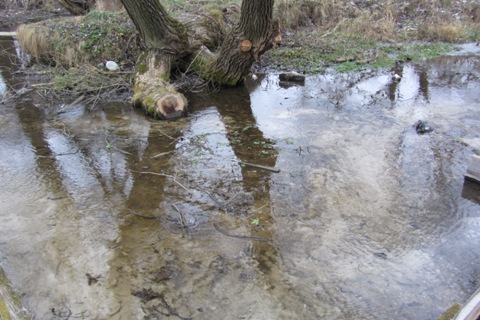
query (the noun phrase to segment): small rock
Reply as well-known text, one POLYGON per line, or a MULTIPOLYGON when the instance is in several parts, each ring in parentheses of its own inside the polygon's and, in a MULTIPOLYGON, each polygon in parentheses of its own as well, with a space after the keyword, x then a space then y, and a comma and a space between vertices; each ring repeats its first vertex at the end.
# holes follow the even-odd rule
POLYGON ((427 121, 418 120, 414 125, 415 128, 417 133, 420 134, 428 133, 433 131, 433 128, 430 127, 427 121))
POLYGON ((374 257, 375 256, 379 258, 386 260, 388 256, 387 255, 386 253, 382 252, 378 252, 374 253, 374 257))
POLYGON ((395 73, 392 77, 393 80, 396 81, 401 81, 402 77, 399 75, 395 73))
POLYGON ((112 61, 107 61, 105 62, 105 66, 108 70, 112 71, 116 71, 119 70, 119 66, 116 62, 112 61))
POLYGON ((291 72, 289 73, 281 73, 279 76, 280 81, 301 82, 304 82, 305 80, 305 76, 297 73, 291 72))

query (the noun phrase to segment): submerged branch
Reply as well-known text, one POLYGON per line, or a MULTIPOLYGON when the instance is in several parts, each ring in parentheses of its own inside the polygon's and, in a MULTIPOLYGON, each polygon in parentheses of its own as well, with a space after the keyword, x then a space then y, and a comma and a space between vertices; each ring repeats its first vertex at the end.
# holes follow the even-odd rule
POLYGON ((178 212, 180 217, 180 221, 182 226, 183 231, 186 232, 189 237, 191 237, 191 236, 188 230, 188 225, 187 225, 185 217, 182 211, 174 204, 172 204, 172 207, 178 212))
POLYGON ((142 215, 134 211, 135 210, 128 209, 129 213, 136 216, 146 219, 151 220, 157 219, 157 217, 153 216, 148 216, 142 215))
POLYGON ((262 165, 255 164, 244 162, 238 162, 239 164, 243 166, 247 166, 264 170, 276 173, 278 173, 282 170, 276 168, 264 166, 262 165))
POLYGON ((144 171, 135 171, 133 170, 131 171, 137 173, 142 174, 146 174, 160 176, 171 178, 175 183, 188 192, 188 193, 193 194, 193 192, 187 188, 182 184, 176 180, 176 178, 172 175, 158 173, 154 172, 144 171))
POLYGON ((213 225, 217 231, 228 237, 230 237, 247 240, 267 241, 269 242, 273 240, 272 239, 264 237, 251 236, 241 235, 237 235, 231 234, 224 230, 219 227, 217 223, 214 223, 213 225))

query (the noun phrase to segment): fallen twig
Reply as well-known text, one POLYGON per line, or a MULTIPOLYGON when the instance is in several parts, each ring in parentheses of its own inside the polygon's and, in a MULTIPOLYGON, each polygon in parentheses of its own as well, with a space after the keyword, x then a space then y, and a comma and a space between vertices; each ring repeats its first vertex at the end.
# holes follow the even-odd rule
POLYGON ((217 223, 215 223, 213 224, 216 230, 226 236, 235 238, 247 240, 266 241, 271 241, 271 238, 253 236, 239 235, 237 235, 231 234, 224 230, 219 227, 217 223))
POLYGON ((83 95, 79 97, 76 100, 69 104, 65 106, 60 110, 56 113, 59 114, 65 113, 69 112, 71 108, 78 104, 83 100, 84 100, 85 96, 83 95))
POLYGON ((174 176, 170 175, 153 172, 145 171, 136 171, 132 170, 132 172, 135 172, 141 174, 147 174, 160 176, 167 177, 173 179, 173 181, 189 193, 192 194, 193 194, 193 192, 187 188, 182 184, 176 180, 174 176))
POLYGON ((129 213, 142 218, 152 220, 157 219, 157 217, 153 216, 148 216, 142 215, 130 209, 128 209, 129 213))
POLYGON ((167 151, 169 152, 164 152, 151 157, 151 159, 154 159, 162 156, 173 152, 174 151, 167 151))
POLYGON ((179 213, 181 225, 182 225, 182 229, 190 236, 189 232, 188 231, 188 226, 187 226, 183 212, 174 204, 172 204, 172 207, 179 213))
POLYGON ((105 140, 107 147, 111 148, 125 155, 131 155, 131 153, 129 153, 129 152, 116 147, 112 144, 110 143, 108 139, 108 134, 105 139, 105 140))
POLYGON ((279 173, 280 171, 280 169, 275 168, 271 167, 267 167, 267 166, 260 165, 244 162, 237 162, 241 165, 244 166, 248 166, 260 169, 265 170, 276 173, 279 173))

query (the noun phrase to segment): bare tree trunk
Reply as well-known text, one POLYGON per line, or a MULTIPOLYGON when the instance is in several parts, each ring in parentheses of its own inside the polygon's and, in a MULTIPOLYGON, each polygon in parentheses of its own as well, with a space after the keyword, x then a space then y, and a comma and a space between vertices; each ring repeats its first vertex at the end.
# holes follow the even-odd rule
POLYGON ((105 11, 119 11, 123 10, 123 6, 120 0, 96 0, 96 4, 95 8, 96 10, 105 11))
POLYGON ((166 11, 159 0, 120 0, 136 26, 148 49, 137 61, 134 89, 133 103, 142 107, 149 114, 155 117, 170 119, 185 113, 187 104, 185 97, 176 91, 169 83, 171 68, 187 66, 205 79, 221 85, 238 85, 249 72, 254 62, 258 60, 261 55, 280 40, 278 26, 272 19, 274 0, 243 0, 241 10, 241 16, 239 24, 233 28, 229 34, 224 37, 221 28, 217 27, 218 23, 203 17, 196 17, 200 22, 195 23, 190 19, 179 21, 170 16, 166 11), (221 36, 223 41, 218 47, 216 39, 221 36), (213 29, 218 35, 211 35, 213 29))
POLYGON ((132 103, 143 108, 148 114, 156 118, 170 119, 178 117, 186 113, 187 102, 186 98, 169 84, 170 75, 173 64, 186 54, 188 47, 188 39, 185 27, 179 22, 168 15, 159 0, 122 0, 123 5, 132 19, 144 41, 149 51, 143 54, 137 60, 132 103))
POLYGON ((210 71, 211 79, 217 83, 229 85, 236 85, 241 82, 244 76, 248 74, 254 62, 258 60, 260 56, 275 44, 281 40, 278 24, 273 21, 273 10, 274 0, 243 0, 241 10, 241 17, 239 23, 226 38, 217 56, 215 63, 210 71))
POLYGON ((120 0, 58 0, 59 3, 69 12, 74 15, 84 15, 93 10, 110 11, 119 11, 123 9, 123 6, 120 0))
POLYGON ((58 0, 59 3, 68 11, 72 14, 75 15, 84 15, 90 11, 93 10, 95 4, 95 0, 58 0))

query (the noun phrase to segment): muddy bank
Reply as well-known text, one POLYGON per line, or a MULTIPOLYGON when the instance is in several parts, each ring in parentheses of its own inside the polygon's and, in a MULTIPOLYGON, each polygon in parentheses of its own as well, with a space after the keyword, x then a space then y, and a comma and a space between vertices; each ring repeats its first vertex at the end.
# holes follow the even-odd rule
POLYGON ((67 16, 70 14, 64 9, 58 5, 52 5, 47 9, 42 9, 28 10, 21 8, 6 10, 0 10, 0 31, 11 32, 15 31, 18 26, 22 24, 33 23, 44 20, 57 17, 67 16))
POLYGON ((18 296, 12 291, 11 286, 9 281, 3 271, 0 267, 0 318, 5 320, 10 319, 30 319, 27 311, 22 305, 18 296))
MULTIPOLYGON (((86 318, 117 319, 333 319, 436 319, 455 302, 464 303, 477 288, 480 278, 480 204, 466 195, 463 177, 472 148, 464 142, 480 139, 479 56, 474 46, 464 48, 471 53, 431 60, 421 65, 400 65, 397 71, 403 79, 395 82, 389 72, 366 70, 360 73, 341 74, 331 73, 307 78, 303 86, 280 82, 277 75, 266 75, 248 82, 246 87, 205 94, 189 94, 192 110, 188 117, 175 122, 155 122, 127 104, 111 103, 92 108, 81 103, 62 113, 62 103, 45 104, 29 96, 12 103, 3 99, 0 110, 0 172, 2 188, 0 195, 0 263, 34 319, 86 318), (435 131, 419 136, 412 125, 419 119, 428 121, 435 131), (280 174, 238 165, 239 161, 280 168, 280 174)), ((15 74, 2 67, 2 94, 23 86, 15 74)), ((5 49, 15 52, 10 42, 5 49)))

